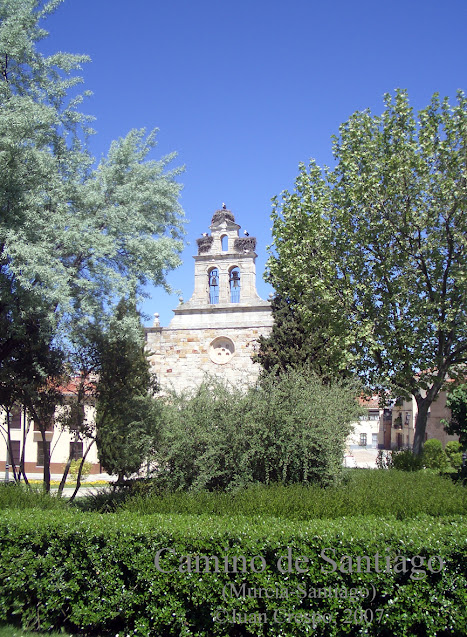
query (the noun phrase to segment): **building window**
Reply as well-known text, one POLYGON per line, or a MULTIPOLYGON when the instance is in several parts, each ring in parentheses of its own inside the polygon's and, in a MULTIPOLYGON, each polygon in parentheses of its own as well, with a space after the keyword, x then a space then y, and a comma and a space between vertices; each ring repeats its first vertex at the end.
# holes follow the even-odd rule
POLYGON ((359 445, 362 446, 366 446, 367 444, 367 434, 365 433, 361 433, 360 436, 360 440, 359 445))
MULTIPOLYGON (((54 427, 53 418, 53 416, 49 423, 48 422, 45 426, 45 431, 53 431, 54 427)), ((34 431, 41 431, 41 428, 39 424, 35 423, 34 424, 34 431)))
POLYGON ((83 455, 83 442, 81 441, 76 441, 74 442, 70 442, 70 456, 72 460, 77 460, 82 459, 83 455))
POLYGON ((378 421, 380 417, 379 414, 379 410, 369 410, 368 415, 368 420, 373 421, 378 421))
POLYGON ((42 441, 38 441, 37 444, 37 466, 44 466, 44 450, 45 448, 45 452, 50 458, 50 442, 46 442, 44 448, 44 444, 42 441))
POLYGON ((15 464, 13 465, 18 466, 20 462, 20 441, 16 441, 12 440, 11 443, 11 454, 9 454, 9 463, 10 465, 15 464))
POLYGON ((217 304, 219 301, 219 274, 217 268, 215 268, 210 271, 208 275, 209 279, 209 300, 210 304, 217 304))
POLYGON ((221 238, 221 241, 222 251, 226 252, 227 250, 228 252, 228 237, 227 235, 223 235, 221 238))
POLYGON ((372 433, 372 446, 373 448, 377 448, 378 446, 378 433, 372 433))
POLYGON ((238 267, 234 267, 230 272, 229 280, 230 286, 230 302, 234 303, 238 303, 240 300, 240 271, 238 267))
POLYGON ((9 419, 10 429, 20 429, 21 427, 21 408, 18 406, 13 406, 9 414, 9 419))

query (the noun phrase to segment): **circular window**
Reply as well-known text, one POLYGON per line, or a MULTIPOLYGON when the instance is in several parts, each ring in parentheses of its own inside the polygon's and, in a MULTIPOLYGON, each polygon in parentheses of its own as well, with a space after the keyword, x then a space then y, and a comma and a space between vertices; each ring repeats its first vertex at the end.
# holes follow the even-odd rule
POLYGON ((235 352, 235 347, 233 342, 230 338, 224 337, 218 337, 211 342, 209 350, 210 357, 213 362, 217 364, 223 364, 228 363, 233 356, 235 352))

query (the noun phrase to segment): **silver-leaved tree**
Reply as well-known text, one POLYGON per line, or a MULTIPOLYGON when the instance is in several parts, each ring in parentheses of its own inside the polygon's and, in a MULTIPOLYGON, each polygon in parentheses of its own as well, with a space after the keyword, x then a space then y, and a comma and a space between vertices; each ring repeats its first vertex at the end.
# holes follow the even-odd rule
MULTIPOLYGON (((405 91, 398 90, 394 96, 385 95, 385 110, 381 116, 374 116, 368 111, 358 112, 342 125, 334 142, 335 168, 322 170, 313 162, 307 167, 301 165, 294 193, 285 192, 274 203, 273 245, 267 275, 281 299, 288 302, 310 339, 322 353, 324 364, 333 364, 328 373, 338 375, 344 368, 359 373, 367 383, 382 392, 389 390, 396 395, 414 395, 418 408, 413 452, 419 454, 423 446, 428 410, 449 377, 459 374, 467 359, 467 99, 461 91, 454 106, 434 95, 428 107, 415 116, 405 91)), ((263 354, 274 348, 274 341, 263 344, 263 354)))
POLYGON ((33 338, 50 348, 62 351, 66 361, 70 351, 82 346, 81 334, 84 327, 98 318, 101 325, 110 316, 117 300, 138 293, 147 282, 168 287, 165 274, 180 263, 179 255, 183 246, 183 213, 178 203, 180 188, 177 178, 182 170, 167 168, 174 155, 155 160, 148 157, 155 144, 155 133, 133 130, 125 137, 112 143, 107 156, 97 165, 87 148, 90 120, 80 109, 85 92, 79 95, 80 69, 88 57, 61 53, 45 57, 39 50, 41 40, 48 35, 41 26, 43 20, 61 4, 62 0, 0 0, 0 387, 4 404, 38 398, 37 392, 49 391, 49 377, 56 365, 56 356, 49 370, 47 360, 29 360, 30 370, 23 364, 18 387, 13 385, 11 370, 18 366, 23 352, 33 350, 28 342, 33 338), (28 396, 24 396, 24 376, 37 383, 28 382, 28 396))

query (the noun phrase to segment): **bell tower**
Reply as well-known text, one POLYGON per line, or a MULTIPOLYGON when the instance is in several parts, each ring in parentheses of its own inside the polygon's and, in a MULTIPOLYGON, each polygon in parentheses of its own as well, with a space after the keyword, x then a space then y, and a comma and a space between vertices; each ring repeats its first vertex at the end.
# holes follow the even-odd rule
POLYGON ((161 327, 156 313, 153 327, 146 328, 146 341, 152 368, 163 390, 168 386, 178 391, 195 387, 203 382, 207 374, 239 386, 251 384, 256 381, 261 367, 252 360, 257 347, 259 337, 270 333, 273 323, 270 303, 260 298, 256 290, 255 249, 257 240, 243 231, 243 236, 239 236, 240 227, 235 221, 234 214, 224 206, 213 214, 208 233, 204 233, 197 241, 198 253, 194 257, 194 291, 189 301, 180 302, 168 327, 161 327))
POLYGON ((270 303, 260 298, 256 290, 256 239, 245 232, 245 237, 239 236, 240 225, 236 223, 232 212, 224 207, 214 213, 210 227, 210 234, 206 233, 197 240, 198 253, 195 257, 195 278, 193 295, 188 302, 180 304, 174 311, 175 315, 170 324, 170 328, 189 327, 213 327, 260 324, 272 324, 270 303))

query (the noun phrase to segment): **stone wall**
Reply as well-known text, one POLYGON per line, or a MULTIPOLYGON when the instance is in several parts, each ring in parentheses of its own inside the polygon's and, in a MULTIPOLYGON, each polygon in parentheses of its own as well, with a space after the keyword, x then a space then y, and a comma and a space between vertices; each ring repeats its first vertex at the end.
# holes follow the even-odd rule
POLYGON ((206 375, 215 376, 235 385, 254 384, 260 370, 259 364, 253 364, 251 357, 256 349, 259 336, 269 334, 271 328, 263 326, 236 327, 228 328, 201 328, 179 329, 156 327, 146 329, 147 346, 153 370, 163 389, 173 388, 177 391, 198 386, 206 375))

